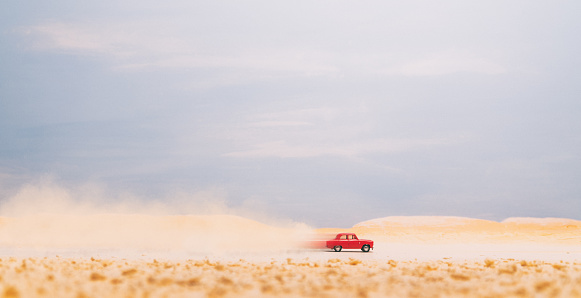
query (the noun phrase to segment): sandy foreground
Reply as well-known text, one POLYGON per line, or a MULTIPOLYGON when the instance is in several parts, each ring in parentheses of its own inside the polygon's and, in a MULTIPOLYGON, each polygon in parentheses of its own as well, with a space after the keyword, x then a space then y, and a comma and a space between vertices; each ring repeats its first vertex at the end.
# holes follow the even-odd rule
POLYGON ((455 217, 391 217, 364 222, 347 229, 327 229, 311 230, 301 226, 279 228, 235 216, 168 216, 120 215, 64 216, 45 215, 33 217, 0 218, 0 296, 5 297, 202 297, 297 296, 320 297, 334 296, 349 297, 581 297, 581 222, 567 219, 508 219, 502 223, 455 217), (301 248, 302 240, 334 233, 338 231, 352 231, 362 237, 376 241, 375 249, 367 254, 357 250, 337 252, 301 248))

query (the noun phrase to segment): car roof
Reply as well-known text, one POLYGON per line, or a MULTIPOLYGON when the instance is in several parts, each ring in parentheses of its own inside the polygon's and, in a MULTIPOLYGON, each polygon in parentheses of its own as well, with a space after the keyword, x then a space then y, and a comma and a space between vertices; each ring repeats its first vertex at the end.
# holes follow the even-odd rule
POLYGON ((355 235, 355 233, 340 233, 337 235, 355 235))

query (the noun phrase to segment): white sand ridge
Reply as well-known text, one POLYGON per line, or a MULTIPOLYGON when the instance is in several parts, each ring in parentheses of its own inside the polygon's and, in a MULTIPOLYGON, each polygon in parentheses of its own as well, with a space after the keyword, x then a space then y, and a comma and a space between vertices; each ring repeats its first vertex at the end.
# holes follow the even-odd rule
POLYGON ((564 227, 574 228, 581 227, 581 221, 572 219, 562 218, 554 218, 550 217, 544 218, 522 217, 513 217, 505 219, 501 223, 505 224, 532 225, 548 227, 547 226, 561 227, 566 226, 564 227))
POLYGON ((506 242, 539 242, 561 244, 581 244, 581 221, 571 219, 553 218, 510 218, 502 222, 462 217, 434 216, 394 216, 369 220, 354 225, 351 230, 365 236, 374 237, 380 241, 411 242, 456 242, 460 243, 467 242, 489 243, 506 242))

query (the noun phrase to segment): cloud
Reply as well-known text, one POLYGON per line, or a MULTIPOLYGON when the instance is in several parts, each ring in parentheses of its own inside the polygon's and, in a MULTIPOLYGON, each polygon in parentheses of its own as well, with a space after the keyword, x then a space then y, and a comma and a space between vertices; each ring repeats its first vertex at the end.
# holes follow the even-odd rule
POLYGON ((259 122, 254 122, 249 124, 249 126, 254 127, 283 127, 302 126, 308 126, 313 125, 312 123, 303 121, 257 121, 259 122))
POLYGON ((376 111, 367 104, 361 103, 354 105, 351 100, 344 102, 336 100, 335 105, 290 110, 274 111, 267 113, 248 114, 245 119, 238 120, 236 125, 225 131, 219 136, 230 141, 233 149, 221 156, 237 158, 265 158, 269 157, 288 158, 305 158, 327 156, 334 156, 354 158, 360 157, 370 154, 390 154, 401 152, 420 150, 437 146, 444 146, 466 141, 466 134, 387 136, 378 131, 386 124, 378 123, 376 117, 376 111))
POLYGON ((297 49, 289 50, 283 48, 251 47, 243 45, 215 48, 207 35, 190 36, 180 32, 180 28, 170 22, 162 25, 145 22, 105 24, 89 23, 73 23, 53 22, 22 28, 19 32, 31 38, 34 49, 58 51, 79 55, 98 55, 114 59, 117 70, 140 70, 146 68, 217 68, 254 69, 273 72, 296 72, 308 75, 317 75, 335 72, 337 68, 326 63, 327 53, 297 49))
POLYGON ((495 63, 487 61, 483 59, 430 59, 428 60, 420 60, 403 66, 400 70, 401 74, 409 76, 419 76, 442 75, 463 72, 487 74, 491 75, 503 73, 507 71, 501 66, 495 63))
POLYGON ((121 55, 120 49, 125 48, 132 43, 124 35, 105 28, 98 29, 88 25, 78 24, 69 24, 57 22, 25 27, 20 30, 22 33, 30 38, 34 49, 39 50, 58 50, 76 54, 93 55, 97 54, 114 56, 121 55))
POLYGON ((274 77, 313 76, 342 76, 346 74, 424 76, 443 75, 460 72, 477 73, 493 75, 504 73, 508 69, 499 63, 497 58, 490 54, 477 49, 428 49, 411 55, 406 47, 396 47, 387 51, 363 49, 365 54, 347 49, 335 47, 332 40, 329 44, 317 45, 311 43, 281 44, 267 41, 260 44, 255 44, 249 41, 239 41, 227 35, 222 36, 226 41, 218 41, 220 36, 216 36, 205 33, 191 34, 177 22, 166 20, 154 22, 142 20, 130 22, 93 23, 89 22, 83 23, 50 22, 22 28, 20 32, 29 38, 34 49, 62 52, 70 54, 106 57, 111 61, 115 70, 122 71, 138 71, 149 68, 168 69, 222 69, 228 72, 198 80, 190 85, 195 88, 237 84, 252 81, 263 81, 274 77))
POLYGON ((385 70, 384 73, 393 75, 416 76, 433 76, 446 75, 456 73, 474 73, 490 75, 502 74, 507 72, 506 68, 489 57, 475 53, 452 51, 453 52, 436 53, 424 58, 414 59, 410 61, 406 61, 399 65, 391 67, 385 70))
POLYGON ((232 152, 225 154, 225 156, 243 158, 262 158, 269 157, 292 158, 303 158, 325 156, 355 157, 367 154, 376 153, 381 153, 386 154, 405 151, 423 149, 435 146, 450 144, 453 140, 445 139, 374 139, 358 142, 349 142, 332 144, 318 143, 311 142, 307 143, 290 144, 284 141, 279 141, 256 144, 253 149, 232 152))

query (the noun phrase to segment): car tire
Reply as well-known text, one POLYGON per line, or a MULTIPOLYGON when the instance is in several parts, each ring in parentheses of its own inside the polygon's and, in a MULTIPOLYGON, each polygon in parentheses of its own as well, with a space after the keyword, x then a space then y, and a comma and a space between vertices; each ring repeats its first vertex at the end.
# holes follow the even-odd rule
POLYGON ((361 249, 363 252, 369 252, 370 250, 370 246, 368 245, 363 245, 361 249))
POLYGON ((340 252, 342 250, 342 246, 334 246, 334 248, 333 248, 336 252, 340 252))

